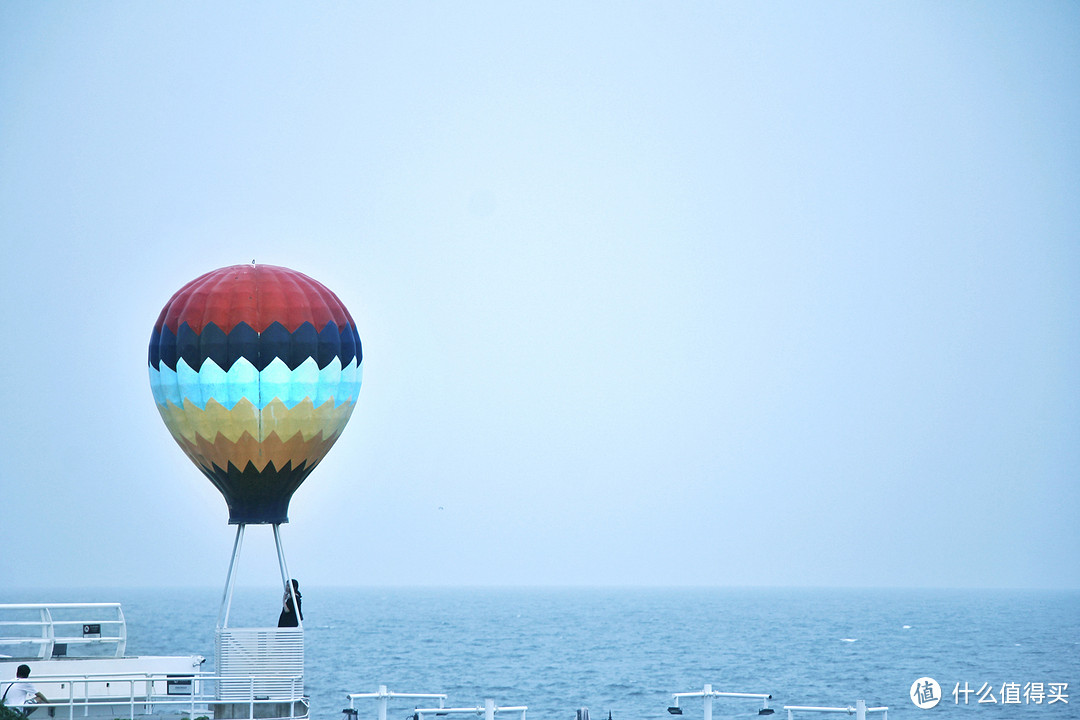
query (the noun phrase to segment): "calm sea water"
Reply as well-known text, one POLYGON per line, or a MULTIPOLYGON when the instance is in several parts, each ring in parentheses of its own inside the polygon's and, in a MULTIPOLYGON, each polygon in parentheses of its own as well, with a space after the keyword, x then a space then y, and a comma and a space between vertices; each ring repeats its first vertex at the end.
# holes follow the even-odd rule
MULTIPOLYGON (((706 682, 723 691, 772 693, 777 718, 786 718, 782 705, 853 705, 857 699, 889 707, 889 718, 1048 719, 1080 718, 1080 592, 751 589, 304 589, 307 688, 316 720, 338 720, 349 692, 372 692, 381 684, 396 692, 448 693, 451 706, 475 706, 490 696, 499 705, 527 705, 532 720, 571 720, 577 708, 588 707, 594 719, 667 719, 672 692, 700 691, 706 682), (921 711, 908 698, 912 682, 926 675, 940 682, 943 698, 937 708, 921 711), (1042 683, 1047 695, 1039 705, 1021 695, 1019 704, 1002 703, 1005 683, 1042 683), (1050 683, 1067 683, 1068 702, 1049 703, 1050 683), (957 683, 972 690, 966 705, 952 696, 957 683), (996 703, 978 702, 983 685, 989 685, 996 703)), ((213 636, 221 590, 48 591, 48 597, 6 588, 0 596, 6 602, 122 601, 129 630, 128 654, 203 654, 212 670, 213 636)), ((230 626, 275 625, 280 599, 279 591, 240 589, 235 597, 230 626)), ((715 718, 758 717, 754 700, 716 700, 715 718)), ((683 700, 686 720, 702 717, 701 700, 683 700)), ((389 711, 394 720, 408 717, 410 704, 403 702, 389 711)), ((361 718, 375 718, 375 705, 361 705, 361 718)), ((846 716, 811 713, 795 717, 822 718, 846 716)))

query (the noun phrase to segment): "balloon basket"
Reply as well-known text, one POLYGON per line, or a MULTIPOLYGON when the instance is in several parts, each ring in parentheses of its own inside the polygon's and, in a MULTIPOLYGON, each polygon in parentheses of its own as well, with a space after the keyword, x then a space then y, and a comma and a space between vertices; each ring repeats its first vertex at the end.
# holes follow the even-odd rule
MULTIPOLYGON (((304 647, 303 627, 287 628, 218 628, 215 635, 215 665, 218 678, 216 699, 219 704, 248 705, 254 701, 254 717, 295 717, 292 710, 282 713, 287 705, 293 704, 303 697, 304 647)), ((249 715, 246 708, 241 716, 249 715)), ((234 713, 226 717, 238 717, 234 713)))

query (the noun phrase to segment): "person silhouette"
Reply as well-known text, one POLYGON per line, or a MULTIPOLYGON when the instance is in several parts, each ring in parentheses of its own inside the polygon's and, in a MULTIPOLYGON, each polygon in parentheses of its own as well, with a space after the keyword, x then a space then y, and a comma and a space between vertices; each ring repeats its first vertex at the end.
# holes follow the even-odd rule
POLYGON ((3 703, 12 708, 19 708, 24 715, 28 715, 36 709, 32 705, 50 702, 43 694, 37 691, 33 684, 26 680, 30 674, 30 667, 24 663, 17 667, 16 676, 20 681, 10 683, 0 699, 3 703))
POLYGON ((278 623, 278 627, 298 627, 303 618, 302 611, 301 593, 299 591, 299 582, 295 579, 291 579, 292 591, 290 591, 287 584, 282 602, 283 608, 279 616, 278 623), (293 602, 293 597, 295 595, 296 605, 294 609, 293 602))

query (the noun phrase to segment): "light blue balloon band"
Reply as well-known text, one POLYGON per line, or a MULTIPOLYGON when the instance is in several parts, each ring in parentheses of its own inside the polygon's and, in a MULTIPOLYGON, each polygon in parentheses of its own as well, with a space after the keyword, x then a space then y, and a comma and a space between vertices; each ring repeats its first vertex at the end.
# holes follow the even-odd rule
POLYGON ((170 402, 181 407, 185 399, 204 410, 209 399, 213 399, 227 409, 231 409, 244 397, 260 410, 275 399, 279 399, 290 409, 309 397, 317 408, 332 398, 336 407, 356 400, 362 383, 362 365, 357 365, 355 358, 343 368, 338 357, 320 371, 314 358, 309 358, 293 371, 280 359, 276 357, 260 374, 248 360, 240 358, 227 373, 213 361, 207 358, 198 372, 190 368, 184 360, 178 360, 176 372, 162 364, 160 369, 149 367, 150 383, 155 400, 160 406, 170 402))

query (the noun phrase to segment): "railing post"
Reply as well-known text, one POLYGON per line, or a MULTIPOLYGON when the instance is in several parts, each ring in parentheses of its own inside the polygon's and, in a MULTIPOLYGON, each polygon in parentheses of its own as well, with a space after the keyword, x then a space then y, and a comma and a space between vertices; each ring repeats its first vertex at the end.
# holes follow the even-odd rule
POLYGON ((485 720, 494 720, 495 708, 494 699, 489 698, 485 700, 485 720))
POLYGON ((127 632, 126 631, 126 622, 123 615, 122 607, 118 603, 116 606, 117 618, 119 625, 117 648, 115 653, 115 657, 120 658, 124 657, 126 649, 127 632))
POLYGON ((712 720, 712 688, 711 684, 705 684, 703 693, 704 715, 704 720, 712 720))
POLYGON ((41 609, 41 617, 44 624, 42 631, 42 637, 46 642, 42 643, 40 659, 44 660, 51 658, 54 646, 55 638, 55 632, 49 608, 46 606, 41 609))
POLYGON ((379 694, 378 705, 378 720, 387 720, 388 699, 387 694, 387 686, 381 684, 378 689, 379 694))
POLYGON ((865 700, 860 699, 856 701, 856 720, 865 720, 866 716, 866 705, 865 700))

